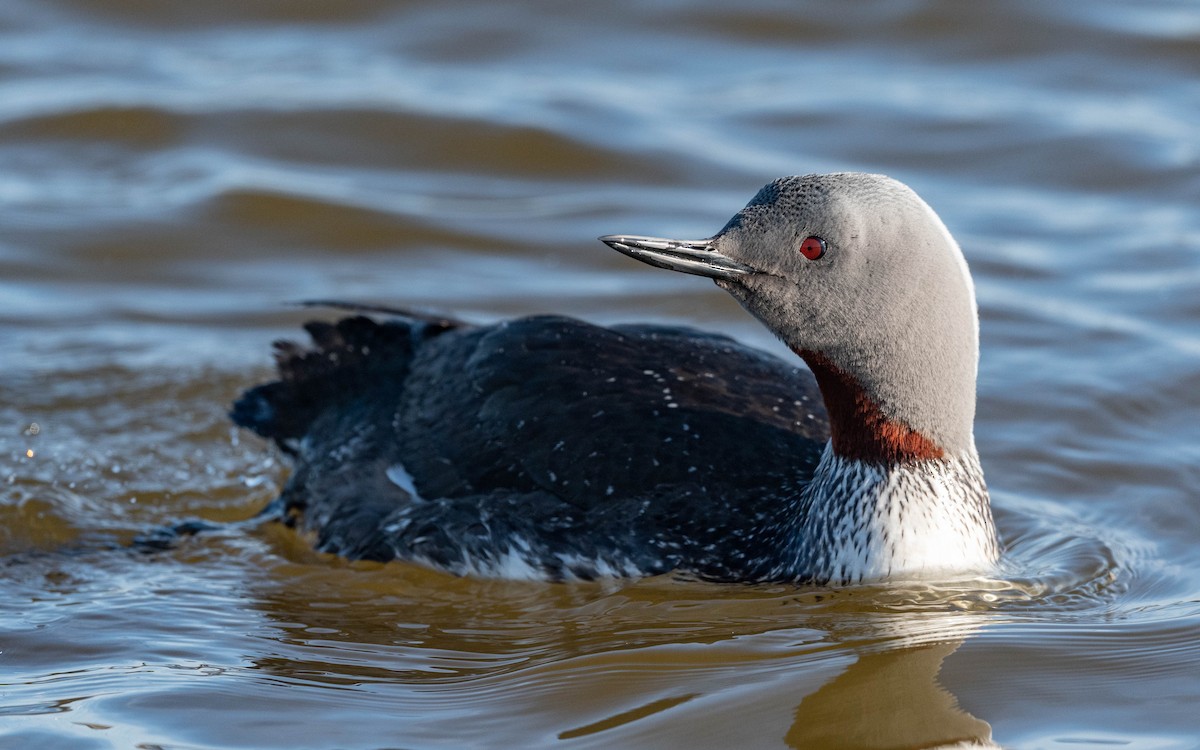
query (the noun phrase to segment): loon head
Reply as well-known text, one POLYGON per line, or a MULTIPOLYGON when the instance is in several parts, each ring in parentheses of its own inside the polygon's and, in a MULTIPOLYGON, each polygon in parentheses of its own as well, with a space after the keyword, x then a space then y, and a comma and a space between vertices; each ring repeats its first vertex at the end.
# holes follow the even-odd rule
POLYGON ((880 174, 841 173, 785 177, 769 183, 713 237, 702 240, 680 240, 611 234, 600 239, 618 251, 657 267, 710 277, 804 359, 816 376, 829 413, 834 454, 870 463, 898 463, 974 453, 973 429, 978 353, 978 320, 973 285, 961 250, 933 210, 906 185, 880 174))

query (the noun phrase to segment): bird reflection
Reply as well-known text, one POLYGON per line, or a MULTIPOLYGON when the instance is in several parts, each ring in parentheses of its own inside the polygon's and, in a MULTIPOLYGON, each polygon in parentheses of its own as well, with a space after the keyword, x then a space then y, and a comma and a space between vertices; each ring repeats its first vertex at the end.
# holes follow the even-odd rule
POLYGON ((795 712, 795 719, 785 738, 786 744, 794 748, 838 748, 842 750, 959 747, 992 747, 990 725, 962 709, 954 696, 937 680, 943 661, 959 647, 961 641, 904 648, 897 650, 863 654, 843 672, 801 701, 795 712))

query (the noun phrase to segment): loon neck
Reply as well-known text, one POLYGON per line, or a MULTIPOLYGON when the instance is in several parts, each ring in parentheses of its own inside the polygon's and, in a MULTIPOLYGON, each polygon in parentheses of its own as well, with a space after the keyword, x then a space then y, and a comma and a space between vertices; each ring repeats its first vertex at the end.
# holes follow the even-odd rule
POLYGON ((1000 556, 986 486, 974 445, 959 454, 884 464, 845 457, 838 452, 828 443, 810 484, 803 491, 793 540, 794 575, 826 583, 842 584, 876 580, 902 580, 979 573, 989 570, 1000 556))
POLYGON ((835 453, 843 458, 876 464, 890 464, 942 458, 947 455, 946 450, 934 440, 900 421, 886 415, 878 402, 874 400, 854 377, 837 366, 824 353, 796 348, 796 353, 804 360, 814 374, 823 397, 830 423, 832 449, 835 453))

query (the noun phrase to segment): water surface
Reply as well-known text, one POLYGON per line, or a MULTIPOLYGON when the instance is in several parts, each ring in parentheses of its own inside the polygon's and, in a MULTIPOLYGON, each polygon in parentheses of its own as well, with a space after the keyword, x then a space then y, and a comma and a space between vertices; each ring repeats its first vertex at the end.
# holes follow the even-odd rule
POLYGON ((20 748, 925 747, 969 741, 1015 748, 1200 747, 1200 212, 1200 12, 1187 0, 1072 4, 878 0, 853 4, 672 2, 562 3, 295 2, 164 4, 134 0, 7 0, 0 8, 0 747, 20 748), (354 564, 317 554, 284 528, 231 527, 150 556, 126 548, 137 532, 178 519, 247 520, 273 496, 287 468, 261 440, 232 430, 224 414, 232 397, 270 372, 269 345, 312 314, 286 302, 330 297, 416 306, 481 320, 553 311, 604 323, 644 320, 705 326, 790 356, 711 283, 640 266, 594 241, 612 232, 707 236, 766 182, 780 175, 833 170, 883 171, 910 184, 936 208, 963 246, 977 283, 983 335, 977 439, 1008 552, 999 579, 958 586, 865 587, 840 591, 701 583, 673 578, 555 585, 457 579, 403 564, 354 564))

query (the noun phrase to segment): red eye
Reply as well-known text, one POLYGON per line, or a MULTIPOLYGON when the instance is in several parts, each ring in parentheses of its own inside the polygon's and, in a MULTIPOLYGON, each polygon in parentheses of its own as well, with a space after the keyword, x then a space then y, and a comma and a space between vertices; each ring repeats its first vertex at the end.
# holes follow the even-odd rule
POLYGON ((826 243, 822 238, 815 236, 809 236, 803 240, 800 246, 800 251, 803 256, 810 260, 816 260, 822 257, 826 250, 826 243))

